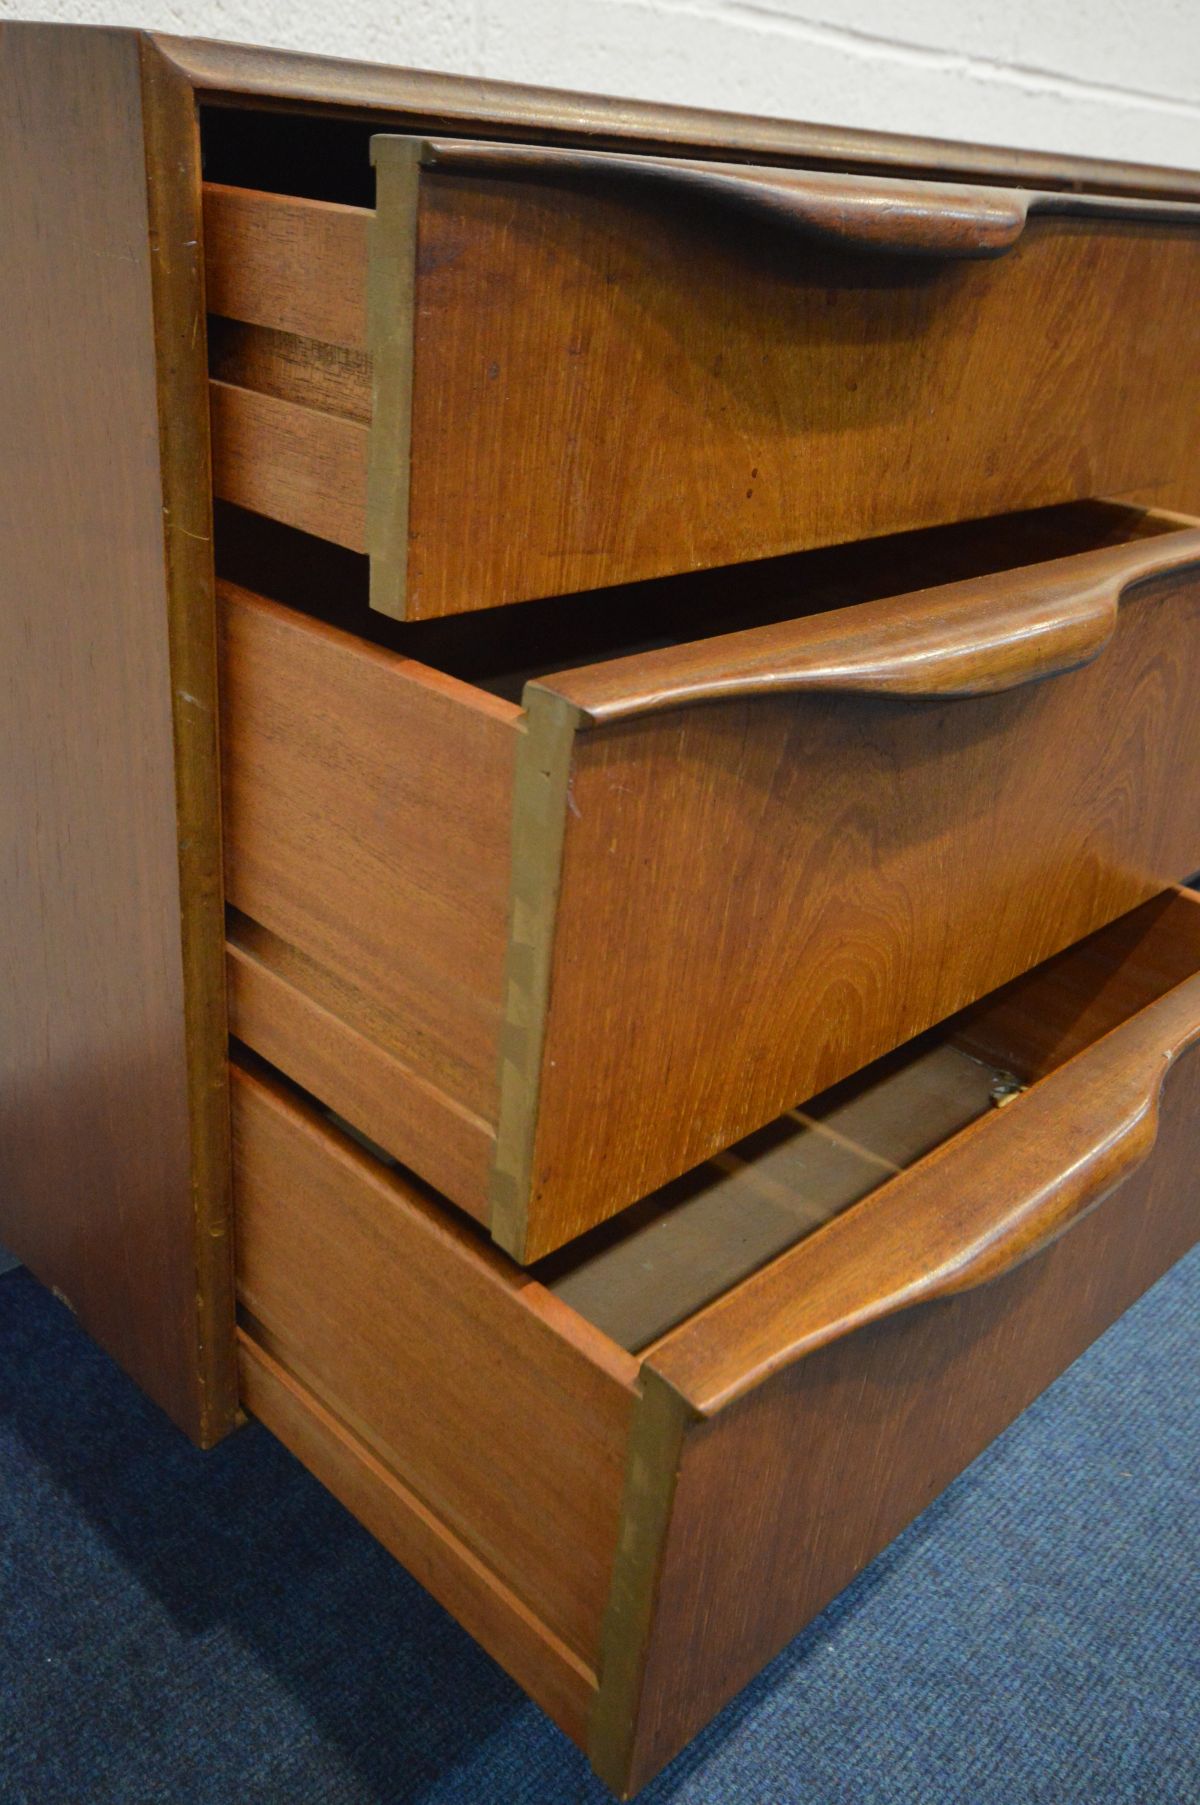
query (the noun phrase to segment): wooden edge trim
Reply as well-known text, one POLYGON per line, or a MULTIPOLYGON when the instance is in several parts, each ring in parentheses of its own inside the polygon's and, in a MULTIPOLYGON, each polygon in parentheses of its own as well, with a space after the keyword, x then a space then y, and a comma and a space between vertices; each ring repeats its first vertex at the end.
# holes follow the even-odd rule
POLYGON ((368 225, 367 344, 372 361, 372 417, 368 446, 366 547, 370 556, 370 606, 399 621, 407 617, 411 446, 415 345, 415 305, 421 139, 380 135, 371 139, 371 159, 376 171, 376 209, 368 225))
POLYGON ((216 627, 198 121, 193 92, 151 38, 139 39, 153 305, 156 322, 194 321, 190 337, 170 329, 158 331, 156 358, 169 662, 171 677, 181 935, 191 1149, 198 1389, 196 1440, 209 1447, 240 1421, 235 1352, 231 1153, 224 956, 224 911, 216 627))
POLYGON ((1146 199, 1113 194, 1068 193, 856 173, 788 170, 777 167, 616 154, 610 152, 453 139, 428 141, 421 160, 427 168, 513 180, 615 182, 667 205, 689 194, 714 206, 832 242, 851 251, 958 259, 992 258, 1006 253, 1021 238, 1030 216, 1081 217, 1194 227, 1200 224, 1200 205, 1189 201, 1146 199))
POLYGON ((490 1229, 494 1240, 520 1263, 531 1257, 529 1216, 544 1040, 549 1003, 554 935, 564 847, 577 716, 575 709, 547 692, 531 697, 516 757, 508 942, 504 987, 504 1016, 501 1028, 496 1143, 489 1192, 490 1229))
POLYGON ((710 1417, 810 1353, 890 1315, 989 1282, 1041 1251, 1111 1194, 1149 1156, 1156 1141, 1162 1084, 1177 1058, 1200 1039, 1200 979, 1199 973, 1033 1086, 1007 1109, 982 1118, 658 1342, 652 1366, 690 1401, 699 1416, 710 1417))
POLYGON ((643 1368, 640 1393, 632 1420, 620 1530, 609 1597, 601 1632, 599 1686, 594 1698, 586 1751, 596 1773, 621 1799, 629 1796, 646 1657, 656 1608, 664 1551, 673 1507, 685 1435, 695 1416, 688 1402, 652 1368, 643 1368))
POLYGON ((599 725, 680 706, 769 692, 883 694, 917 699, 995 694, 1077 668, 1101 653, 1115 629, 1120 606, 1139 584, 1200 568, 1200 528, 1190 528, 881 600, 608 661, 532 682, 525 687, 526 706, 541 691, 574 706, 585 725, 599 725))
POLYGON ((845 128, 526 86, 155 32, 153 42, 207 101, 243 101, 257 97, 324 112, 349 109, 411 131, 480 133, 522 141, 561 142, 669 154, 683 148, 699 155, 744 160, 769 157, 787 165, 864 169, 1082 191, 1104 191, 1200 198, 1200 180, 1193 171, 845 128))
POLYGON ((546 1712, 571 1739, 583 1747, 597 1677, 507 1586, 499 1577, 315 1396, 243 1330, 238 1334, 240 1374, 244 1404, 366 1528, 546 1712))

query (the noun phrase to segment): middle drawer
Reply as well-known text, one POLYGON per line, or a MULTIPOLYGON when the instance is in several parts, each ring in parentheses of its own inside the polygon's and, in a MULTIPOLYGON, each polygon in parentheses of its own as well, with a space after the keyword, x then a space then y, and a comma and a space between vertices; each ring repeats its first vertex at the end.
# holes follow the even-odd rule
POLYGON ((537 1258, 1200 866, 1200 528, 1173 517, 1093 504, 802 557, 714 578, 701 599, 664 584, 597 598, 563 630, 541 612, 406 627, 380 621, 350 597, 338 605, 351 632, 228 581, 223 585, 226 818, 232 1032, 473 1215, 520 1261, 537 1258), (677 644, 671 626, 698 611, 709 637, 677 644))

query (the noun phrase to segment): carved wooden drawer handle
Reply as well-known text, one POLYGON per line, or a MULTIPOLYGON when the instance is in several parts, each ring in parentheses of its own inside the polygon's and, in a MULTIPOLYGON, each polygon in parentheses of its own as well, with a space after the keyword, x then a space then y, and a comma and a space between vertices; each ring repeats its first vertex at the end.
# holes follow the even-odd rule
POLYGON ((1034 1085, 1007 1108, 981 1119, 817 1232, 795 1250, 793 1290, 772 1307, 760 1300, 751 1334, 727 1335, 739 1348, 737 1363, 711 1362, 712 1343, 721 1341, 720 1312, 740 1307, 736 1290, 666 1343, 660 1368, 668 1381, 689 1396, 700 1415, 712 1415, 771 1375, 818 1349, 898 1312, 979 1286, 1012 1270, 1066 1232, 1131 1176, 1155 1146, 1162 1086, 1175 1060, 1200 1038, 1200 979, 1197 974, 1034 1085))
POLYGON ((423 141, 384 135, 372 140, 372 158, 381 168, 394 156, 411 159, 414 148, 423 169, 553 184, 604 183, 667 206, 689 201, 722 213, 733 212, 853 250, 944 258, 989 258, 1005 253, 1020 237, 1031 214, 1129 218, 1146 222, 1200 224, 1200 209, 1195 204, 1064 192, 1027 190, 860 175, 456 140, 423 141))
POLYGON ((694 703, 772 692, 881 694, 914 698, 946 698, 993 694, 1069 671, 1097 657, 1113 634, 1122 600, 1141 584, 1200 567, 1200 528, 1193 528, 897 597, 658 650, 558 674, 527 686, 526 699, 538 691, 570 704, 586 726, 694 703))

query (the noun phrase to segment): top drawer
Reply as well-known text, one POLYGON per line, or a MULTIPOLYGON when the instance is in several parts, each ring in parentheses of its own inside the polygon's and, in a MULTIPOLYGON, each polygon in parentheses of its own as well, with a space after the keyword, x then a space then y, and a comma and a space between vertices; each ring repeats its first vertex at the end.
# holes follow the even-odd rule
POLYGON ((372 557, 372 605, 401 619, 438 616, 1099 494, 1152 492, 1185 475, 1200 399, 1200 209, 1188 205, 386 136, 373 139, 378 211, 209 184, 205 202, 217 495, 372 557))

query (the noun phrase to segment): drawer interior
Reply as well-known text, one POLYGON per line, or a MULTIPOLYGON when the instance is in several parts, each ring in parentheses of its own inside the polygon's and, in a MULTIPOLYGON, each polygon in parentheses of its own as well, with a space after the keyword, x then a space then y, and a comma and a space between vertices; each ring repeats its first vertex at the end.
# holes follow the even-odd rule
POLYGON ((876 1189, 925 1152, 1020 1092, 1019 1078, 966 1050, 950 1031, 926 1037, 789 1113, 544 1261, 533 1269, 550 1290, 630 1352, 638 1352, 799 1239, 876 1189))
POLYGON ((531 1269, 548 1289, 631 1353, 641 1351, 759 1267, 997 1108, 1005 1108, 1029 1087, 1200 969, 1200 911, 1188 896, 1172 892, 1154 900, 751 1136, 531 1269))
POLYGON ((380 125, 366 120, 330 115, 287 114, 244 107, 217 106, 201 108, 201 133, 204 179, 212 183, 368 208, 375 203, 375 175, 370 162, 370 140, 380 125))
POLYGON ((508 701, 519 702, 525 682, 552 673, 1015 569, 1177 532, 1180 518, 1114 502, 1088 501, 918 531, 698 573, 606 589, 575 597, 569 610, 556 597, 427 622, 395 622, 369 607, 367 559, 230 505, 217 506, 217 565, 222 577, 508 701))

